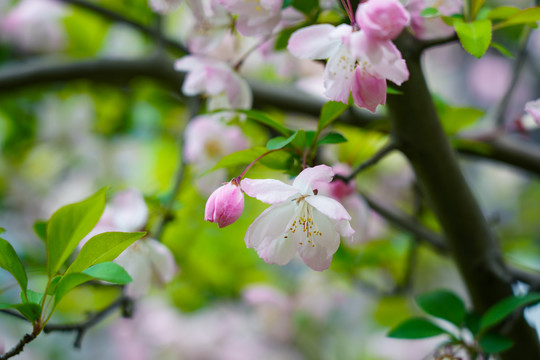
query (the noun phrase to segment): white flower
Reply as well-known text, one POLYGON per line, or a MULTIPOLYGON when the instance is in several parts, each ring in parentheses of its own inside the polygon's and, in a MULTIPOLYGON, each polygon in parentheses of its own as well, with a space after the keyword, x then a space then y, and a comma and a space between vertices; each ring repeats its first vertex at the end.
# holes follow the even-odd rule
POLYGON ((243 179, 241 183, 242 190, 248 195, 273 205, 262 213, 249 227, 245 237, 245 241, 248 248, 254 248, 262 259, 271 264, 285 265, 289 262, 297 251, 308 266, 317 271, 321 271, 329 268, 333 255, 339 246, 340 236, 350 237, 354 232, 349 223, 351 217, 342 205, 334 199, 321 195, 317 195, 317 189, 313 189, 313 184, 332 181, 334 174, 331 168, 325 165, 321 165, 305 169, 299 174, 291 185, 272 179, 261 180, 243 179))

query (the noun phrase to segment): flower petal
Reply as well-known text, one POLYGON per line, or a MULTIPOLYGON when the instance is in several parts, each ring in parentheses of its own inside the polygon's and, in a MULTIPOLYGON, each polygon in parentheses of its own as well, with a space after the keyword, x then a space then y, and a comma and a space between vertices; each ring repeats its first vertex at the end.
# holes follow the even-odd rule
POLYGON ((245 237, 245 242, 247 247, 257 249, 264 243, 272 240, 285 233, 288 228, 288 225, 292 220, 295 210, 295 206, 294 202, 287 202, 283 203, 277 204, 271 206, 261 213, 247 229, 245 237))
POLYGON ((291 54, 297 57, 307 59, 327 59, 335 53, 341 44, 340 39, 332 39, 328 36, 335 30, 334 26, 327 24, 319 24, 306 27, 296 31, 290 37, 287 48, 291 54))
POLYGON ((344 220, 351 221, 351 217, 343 205, 334 199, 323 195, 316 195, 312 196, 305 197, 305 201, 330 219, 339 221, 344 220))
POLYGON ((242 189, 248 196, 253 197, 265 203, 272 204, 282 203, 298 193, 298 189, 297 188, 274 179, 250 179, 246 178, 241 181, 240 185, 242 189))
POLYGON ((347 104, 348 102, 354 77, 355 65, 356 60, 349 51, 347 46, 343 45, 338 48, 338 49, 329 59, 324 71, 324 81, 325 95, 332 100, 342 102, 347 104))
POLYGON ((305 195, 309 195, 313 194, 312 190, 315 185, 319 183, 330 183, 334 177, 334 173, 331 167, 324 165, 318 165, 318 166, 307 168, 302 171, 295 179, 292 186, 298 190, 296 191, 305 195))
POLYGON ((374 113, 378 105, 384 105, 386 101, 386 91, 387 89, 386 80, 377 78, 364 71, 363 73, 359 66, 356 70, 352 87, 352 94, 354 101, 357 106, 365 108, 374 113))
POLYGON ((149 238, 145 240, 148 247, 149 260, 150 260, 154 270, 154 272, 162 283, 165 284, 171 281, 178 269, 173 255, 167 246, 154 239, 149 238))

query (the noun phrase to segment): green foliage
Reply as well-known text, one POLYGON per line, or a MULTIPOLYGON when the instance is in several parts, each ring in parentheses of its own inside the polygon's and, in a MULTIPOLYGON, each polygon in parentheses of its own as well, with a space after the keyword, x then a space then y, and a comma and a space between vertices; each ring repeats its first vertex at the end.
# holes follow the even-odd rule
POLYGON ((465 305, 461 299, 451 291, 445 290, 438 290, 420 295, 416 299, 417 304, 428 314, 448 321, 459 327, 461 326, 464 321, 466 313, 465 305))
POLYGON ((501 335, 497 334, 493 334, 489 333, 481 337, 479 344, 482 350, 483 351, 488 354, 497 353, 503 352, 503 351, 507 350, 513 346, 513 341, 501 335))
POLYGON ((463 129, 473 124, 484 115, 484 111, 478 109, 467 107, 454 107, 447 104, 440 98, 434 98, 435 105, 445 133, 449 135, 454 135, 463 129))
POLYGON ((49 277, 52 278, 57 272, 82 239, 93 229, 99 220, 105 208, 105 193, 107 189, 103 188, 90 197, 78 203, 68 205, 63 207, 53 214, 48 223, 47 230, 47 269, 49 277))
POLYGON ((45 221, 39 220, 34 223, 34 227, 33 227, 35 232, 42 241, 46 243, 47 239, 47 222, 45 221))
POLYGON ((275 137, 271 139, 267 142, 266 147, 269 150, 277 150, 282 148, 291 143, 298 134, 298 131, 295 131, 292 135, 287 138, 281 136, 275 137))
POLYGON ((532 7, 534 8, 529 8, 515 12, 506 18, 506 20, 496 25, 497 28, 501 28, 514 25, 525 25, 536 24, 540 19, 540 7, 532 7))
POLYGON ((476 19, 478 13, 484 4, 485 2, 485 0, 471 0, 471 13, 472 19, 476 19))
POLYGON ((252 120, 272 128, 277 131, 286 136, 290 136, 293 131, 285 127, 281 124, 269 116, 264 112, 259 111, 255 110, 235 110, 239 113, 246 115, 249 120, 252 120))
POLYGON ((291 4, 294 8, 307 15, 310 15, 314 10, 318 8, 319 4, 319 0, 292 0, 291 4))
POLYGON ((41 309, 39 305, 34 303, 11 304, 0 303, 0 309, 14 309, 20 312, 25 318, 31 322, 35 321, 40 318, 41 313, 41 309))
POLYGON ((534 303, 540 302, 540 293, 531 293, 521 297, 510 297, 502 300, 489 309, 482 317, 480 323, 480 329, 485 330, 497 324, 502 321, 515 311, 520 308, 526 305, 530 305, 534 303))
POLYGON ((330 144, 337 144, 347 142, 347 140, 344 136, 339 133, 335 132, 331 132, 327 134, 326 134, 321 138, 317 141, 317 145, 330 144))
POLYGON ((454 28, 464 49, 472 55, 478 58, 482 57, 488 49, 491 42, 492 31, 491 26, 491 21, 487 19, 477 20, 469 23, 459 20, 454 21, 454 28))
POLYGON ((17 254, 9 242, 1 238, 0 239, 0 267, 10 272, 17 281, 23 292, 26 293, 28 282, 27 274, 23 265, 17 254))
POLYGON ((497 7, 493 9, 488 13, 486 17, 487 19, 496 20, 504 20, 517 13, 520 12, 520 9, 516 7, 510 6, 500 6, 502 7, 497 7))
POLYGON ((104 262, 108 262, 113 260, 129 246, 146 234, 143 232, 127 233, 119 232, 108 232, 99 234, 88 240, 81 250, 77 257, 68 269, 65 274, 81 272, 93 265, 104 262))
POLYGON ((409 339, 419 339, 432 337, 444 334, 447 334, 447 332, 432 322, 426 319, 422 318, 412 318, 405 321, 394 328, 389 332, 387 336, 392 338, 409 339))
POLYGON ((93 279, 93 277, 89 275, 81 273, 73 273, 63 276, 56 287, 55 296, 55 304, 58 304, 63 297, 70 291, 74 288, 84 283, 93 279))
POLYGON ((275 42, 275 44, 274 48, 276 51, 285 50, 287 47, 289 39, 294 32, 300 28, 296 26, 294 27, 286 28, 280 32, 275 42))
POLYGON ((318 124, 318 130, 320 131, 324 129, 337 119, 350 105, 335 101, 328 101, 322 108, 318 124))
POLYGON ((423 9, 420 13, 421 16, 424 17, 435 17, 440 15, 440 14, 437 8, 428 7, 428 8, 423 9))
POLYGON ((131 282, 132 280, 131 276, 125 271, 123 267, 113 262, 105 262, 94 265, 82 272, 84 274, 89 275, 94 278, 112 283, 123 285, 131 282))
POLYGON ((508 58, 513 59, 514 57, 512 53, 505 47, 501 44, 493 42, 491 43, 491 47, 492 47, 500 52, 500 53, 508 58))

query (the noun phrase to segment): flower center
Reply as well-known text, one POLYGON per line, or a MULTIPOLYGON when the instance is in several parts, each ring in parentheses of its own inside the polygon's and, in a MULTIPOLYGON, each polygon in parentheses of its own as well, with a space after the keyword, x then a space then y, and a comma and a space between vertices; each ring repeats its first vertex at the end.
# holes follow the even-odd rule
POLYGON ((315 241, 317 237, 321 237, 323 234, 319 230, 317 225, 313 220, 313 213, 312 206, 305 202, 304 199, 311 195, 302 195, 300 198, 296 199, 299 209, 293 222, 289 228, 285 237, 294 236, 294 238, 298 240, 298 245, 315 247, 315 241))

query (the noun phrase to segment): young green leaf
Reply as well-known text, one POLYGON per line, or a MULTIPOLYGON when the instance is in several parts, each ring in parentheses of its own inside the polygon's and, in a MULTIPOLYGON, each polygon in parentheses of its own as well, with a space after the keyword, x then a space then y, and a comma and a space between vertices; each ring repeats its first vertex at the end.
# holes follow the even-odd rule
POLYGON ((17 254, 10 243, 4 239, 0 238, 0 267, 11 273, 18 283, 24 293, 26 292, 28 281, 27 275, 24 267, 22 263, 17 254))
POLYGON ((236 112, 241 113, 246 115, 248 119, 255 121, 274 129, 287 137, 291 135, 294 131, 285 127, 275 120, 270 117, 265 113, 260 111, 254 110, 235 110, 236 112))
POLYGON ((478 13, 482 7, 485 2, 485 0, 471 0, 471 7, 472 19, 476 19, 476 17, 478 13))
POLYGON ((47 230, 47 268, 49 277, 52 278, 76 247, 81 240, 93 229, 99 220, 105 208, 105 193, 107 189, 103 188, 89 198, 77 203, 68 205, 63 207, 54 213, 48 223, 47 230))
POLYGON ((540 302, 540 293, 531 293, 521 297, 510 297, 502 300, 493 306, 482 316, 480 324, 480 329, 485 330, 495 325, 507 317, 517 309, 529 304, 540 302))
POLYGON ((318 124, 319 131, 323 130, 338 118, 350 105, 335 101, 328 101, 322 108, 318 124))
POLYGON ((336 144, 340 143, 347 142, 347 139, 342 135, 338 133, 334 132, 330 132, 317 141, 317 145, 328 144, 336 144))
POLYGON ((514 57, 514 56, 507 48, 502 45, 498 43, 492 42, 490 46, 497 50, 503 55, 511 59, 515 58, 514 57))
POLYGON ((464 49, 472 55, 478 58, 481 58, 487 50, 491 42, 492 30, 491 25, 491 21, 487 19, 482 20, 477 20, 471 23, 467 23, 461 20, 456 20, 454 23, 454 28, 464 49))
POLYGON ((501 335, 488 333, 481 337, 479 341, 479 344, 484 353, 490 354, 502 352, 511 348, 514 344, 512 340, 501 335))
POLYGON ((97 279, 102 280, 113 283, 123 285, 131 282, 132 280, 131 276, 127 273, 123 267, 115 263, 111 262, 105 262, 94 265, 82 272, 85 274, 93 277, 97 279))
POLYGON ((425 17, 435 17, 440 15, 439 11, 437 8, 429 7, 424 9, 420 12, 420 16, 425 17))
POLYGON ((520 12, 520 9, 516 7, 510 6, 500 6, 502 7, 497 7, 493 9, 488 13, 487 18, 493 20, 504 20, 517 13, 520 12))
POLYGON ((427 319, 421 318, 412 318, 403 322, 394 328, 389 332, 387 336, 392 338, 409 339, 419 339, 432 337, 437 336, 443 334, 447 334, 447 332, 427 319))
POLYGON ((26 319, 32 322, 40 318, 41 313, 41 309, 39 305, 35 303, 12 304, 0 303, 0 309, 7 309, 11 308, 16 310, 20 312, 26 319))
POLYGON ((81 272, 89 267, 99 263, 112 261, 129 246, 146 234, 143 232, 126 233, 120 232, 107 232, 96 235, 87 241, 74 261, 68 269, 65 274, 81 272))
POLYGON ((36 292, 32 290, 28 289, 26 294, 28 299, 28 302, 24 297, 24 295, 21 291, 21 301, 24 303, 29 302, 27 303, 31 303, 40 304, 43 297, 43 293, 36 292))
POLYGON ((457 295, 450 291, 444 290, 435 291, 420 295, 416 297, 416 301, 420 308, 428 314, 448 321, 459 327, 460 327, 465 318, 466 310, 464 303, 457 295))
POLYGON ((540 7, 531 7, 533 8, 528 8, 515 13, 507 18, 505 21, 496 25, 496 28, 500 28, 515 25, 524 24, 528 25, 540 21, 540 7))
POLYGON ((42 241, 46 243, 47 239, 47 222, 42 220, 39 220, 35 222, 33 227, 35 232, 42 241))
POLYGON ((267 142, 266 147, 269 150, 275 150, 280 149, 291 143, 298 134, 298 131, 295 131, 292 135, 287 138, 286 138, 282 136, 275 137, 271 139, 267 142))
POLYGON ((62 277, 56 288, 55 297, 55 305, 59 303, 62 298, 70 291, 77 286, 82 284, 93 279, 93 277, 89 275, 81 273, 72 273, 62 277))

